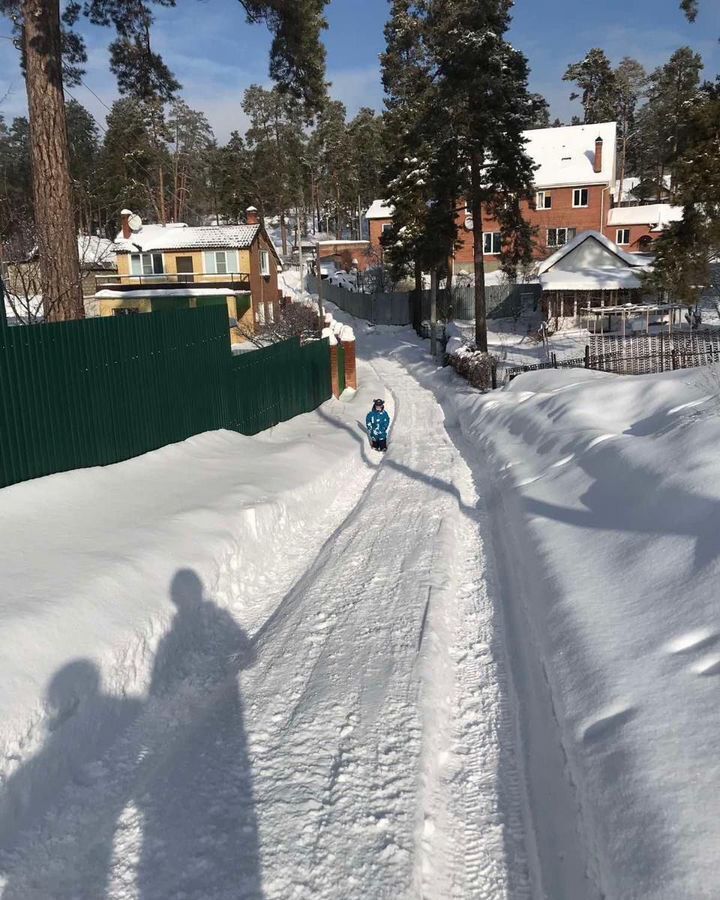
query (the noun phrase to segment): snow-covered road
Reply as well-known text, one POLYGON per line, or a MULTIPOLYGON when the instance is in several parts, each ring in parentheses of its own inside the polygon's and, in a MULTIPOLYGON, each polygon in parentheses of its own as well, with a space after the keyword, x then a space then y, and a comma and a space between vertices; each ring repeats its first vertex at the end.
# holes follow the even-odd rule
MULTIPOLYGON (((327 514, 307 515, 308 547, 318 544, 314 527, 327 529, 321 551, 310 550, 291 587, 273 599, 273 580, 252 583, 269 597, 227 609, 213 602, 192 570, 177 572, 172 586, 176 616, 157 648, 148 700, 101 761, 88 765, 53 806, 50 816, 5 859, 3 900, 99 900, 209 900, 321 898, 523 898, 531 896, 501 633, 488 591, 482 538, 485 512, 470 470, 447 430, 440 405, 409 371, 423 353, 416 343, 381 335, 365 340, 360 377, 382 385, 394 423, 389 451, 382 461, 367 459, 360 402, 352 416, 326 418, 328 429, 344 429, 357 444, 357 466, 336 488, 346 501, 337 505, 337 522, 327 514)), ((243 582, 242 567, 226 576, 243 582)))

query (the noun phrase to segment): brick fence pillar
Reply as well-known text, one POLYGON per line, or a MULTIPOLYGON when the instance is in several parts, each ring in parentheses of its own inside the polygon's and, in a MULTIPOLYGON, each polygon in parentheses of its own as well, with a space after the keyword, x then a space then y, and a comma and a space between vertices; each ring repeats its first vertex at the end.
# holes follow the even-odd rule
POLYGON ((339 384, 338 351, 336 343, 331 343, 330 349, 332 395, 338 399, 340 395, 339 384))
POLYGON ((341 342, 345 352, 345 371, 346 387, 357 389, 356 351, 356 344, 355 340, 343 340, 341 342))

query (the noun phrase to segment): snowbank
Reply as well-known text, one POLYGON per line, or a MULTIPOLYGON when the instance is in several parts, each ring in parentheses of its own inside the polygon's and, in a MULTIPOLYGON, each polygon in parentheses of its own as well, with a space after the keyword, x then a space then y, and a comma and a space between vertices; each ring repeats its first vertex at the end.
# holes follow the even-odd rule
MULTIPOLYGON (((330 401, 317 410, 252 438, 225 431, 207 433, 117 465, 64 473, 0 490, 3 515, 0 519, 0 784, 0 846, 6 850, 21 828, 31 823, 69 779, 82 783, 95 777, 86 764, 97 758, 136 714, 154 676, 155 655, 176 614, 178 573, 189 572, 215 604, 229 612, 249 634, 265 620, 322 542, 348 510, 375 470, 373 461, 359 459, 357 418, 383 389, 369 371, 353 405, 330 401)), ((190 633, 176 655, 192 654, 194 637, 190 633)))
POLYGON ((716 676, 720 673, 720 638, 716 591, 720 570, 720 373, 702 370, 623 378, 578 369, 522 375, 505 390, 486 395, 456 386, 444 396, 450 414, 488 462, 494 494, 495 534, 528 759, 529 795, 536 828, 544 888, 551 897, 694 898, 719 896, 720 881, 715 860, 720 840, 720 765, 717 754, 716 676), (556 739, 558 735, 564 778, 558 779, 556 739), (573 851, 582 858, 572 872, 573 851))

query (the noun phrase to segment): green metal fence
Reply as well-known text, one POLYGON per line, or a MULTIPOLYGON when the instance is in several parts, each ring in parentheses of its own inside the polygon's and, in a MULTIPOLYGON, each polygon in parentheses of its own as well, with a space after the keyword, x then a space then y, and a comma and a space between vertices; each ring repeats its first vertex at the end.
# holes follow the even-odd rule
POLYGON ((208 430, 226 428, 250 435, 315 407, 331 396, 329 350, 326 340, 301 347, 297 339, 235 357, 230 352, 226 307, 211 308, 33 326, 0 327, 0 488, 34 477, 81 467, 112 464, 208 430))

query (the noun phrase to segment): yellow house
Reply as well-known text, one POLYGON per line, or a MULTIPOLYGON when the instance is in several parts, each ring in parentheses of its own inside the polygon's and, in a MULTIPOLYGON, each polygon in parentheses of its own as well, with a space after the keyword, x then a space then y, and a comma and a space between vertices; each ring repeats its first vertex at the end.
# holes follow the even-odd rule
POLYGON ((101 284, 95 295, 101 316, 120 315, 213 305, 227 305, 233 343, 244 340, 242 332, 255 329, 256 325, 274 321, 279 312, 278 265, 280 261, 274 246, 258 219, 256 210, 251 207, 247 212, 248 223, 244 225, 190 226, 183 223, 145 224, 128 210, 121 212, 122 230, 116 238, 117 276, 112 283, 101 284))

